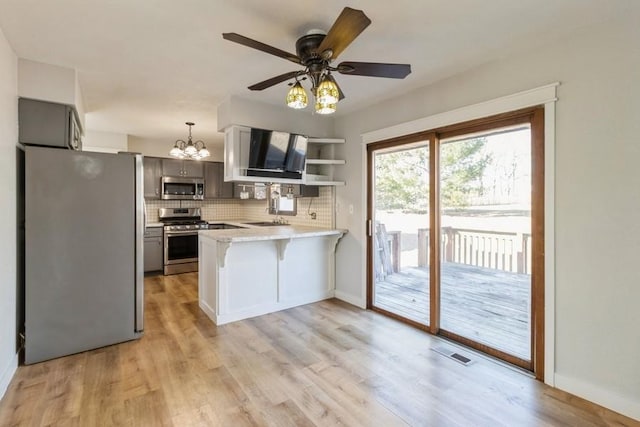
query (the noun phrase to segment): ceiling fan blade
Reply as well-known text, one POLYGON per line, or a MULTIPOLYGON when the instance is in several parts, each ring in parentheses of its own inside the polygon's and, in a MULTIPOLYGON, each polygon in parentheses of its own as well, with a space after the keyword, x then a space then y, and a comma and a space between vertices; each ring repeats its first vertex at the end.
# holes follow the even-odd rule
POLYGON ((223 33, 222 35, 224 39, 271 54, 284 59, 288 60, 297 64, 301 64, 301 59, 296 55, 268 45, 263 43, 235 33, 223 33))
POLYGON ((253 91, 258 91, 263 90, 279 83, 293 78, 302 72, 300 71, 294 71, 286 73, 281 75, 273 77, 269 79, 258 83, 247 88, 253 91))
POLYGON ((402 79, 411 73, 411 64, 393 64, 381 63, 359 62, 341 62, 337 68, 338 72, 342 74, 390 78, 402 79))
POLYGON ((335 59, 346 47, 350 45, 353 41, 372 21, 365 15, 363 11, 345 7, 319 46, 317 51, 321 56, 326 50, 331 50, 331 54, 328 59, 335 59))

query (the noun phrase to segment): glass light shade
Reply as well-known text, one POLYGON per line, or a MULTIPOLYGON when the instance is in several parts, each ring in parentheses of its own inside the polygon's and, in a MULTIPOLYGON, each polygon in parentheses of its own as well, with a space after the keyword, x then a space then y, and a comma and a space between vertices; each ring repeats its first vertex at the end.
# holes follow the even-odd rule
POLYGON ((210 155, 210 153, 207 148, 203 146, 198 152, 198 156, 201 158, 209 157, 210 155))
POLYGON ((174 146, 170 151, 169 155, 173 156, 174 157, 183 157, 184 154, 180 148, 176 145, 174 145, 174 146))
POLYGON ((325 76, 320 83, 317 89, 317 97, 316 95, 317 102, 324 104, 336 104, 339 99, 339 91, 337 86, 334 81, 327 76, 325 76))
POLYGON ((316 113, 325 115, 334 113, 336 110, 336 103, 327 104, 319 102, 316 102, 315 107, 315 109, 316 113))
POLYGON ((191 157, 192 157, 197 154, 198 151, 194 145, 190 142, 189 142, 185 148, 184 150, 185 154, 191 157))
POLYGON ((289 107, 296 109, 301 109, 305 108, 308 104, 308 100, 306 92, 298 80, 296 82, 290 89, 286 97, 286 102, 289 107))

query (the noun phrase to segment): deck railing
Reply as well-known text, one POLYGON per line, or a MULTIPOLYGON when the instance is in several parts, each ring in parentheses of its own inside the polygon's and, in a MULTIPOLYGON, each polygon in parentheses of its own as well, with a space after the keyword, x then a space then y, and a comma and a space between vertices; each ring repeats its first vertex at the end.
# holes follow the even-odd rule
MULTIPOLYGON (((518 273, 531 274, 531 233, 506 232, 470 229, 462 229, 450 227, 442 227, 440 247, 441 258, 445 262, 452 262, 518 273)), ((425 267, 429 266, 430 250, 428 228, 420 228, 418 232, 418 267, 425 267)))

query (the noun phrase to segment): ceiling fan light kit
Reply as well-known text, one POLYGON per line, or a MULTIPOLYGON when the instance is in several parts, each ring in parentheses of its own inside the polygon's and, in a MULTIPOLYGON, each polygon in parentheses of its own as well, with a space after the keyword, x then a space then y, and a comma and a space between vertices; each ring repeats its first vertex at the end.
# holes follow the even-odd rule
POLYGON ((291 87, 287 95, 286 100, 287 105, 291 108, 296 109, 303 109, 307 107, 308 103, 308 98, 306 93, 300 82, 296 80, 295 84, 291 87))
POLYGON ((330 65, 344 49, 349 46, 358 35, 371 24, 371 20, 360 10, 345 7, 327 34, 317 30, 311 30, 296 41, 296 55, 235 33, 223 33, 223 38, 270 54, 304 66, 304 70, 289 72, 249 86, 249 90, 263 90, 286 80, 295 79, 286 97, 286 104, 293 109, 304 109, 308 104, 308 97, 299 80, 307 75, 312 83, 311 93, 315 96, 315 111, 319 114, 330 114, 335 112, 338 101, 344 99, 344 94, 331 74, 331 70, 341 74, 402 79, 411 73, 411 66, 407 64, 399 64, 360 62, 344 62, 335 67, 330 65))
POLYGON ((339 99, 339 93, 337 85, 330 76, 331 75, 327 74, 322 79, 320 83, 317 88, 316 94, 316 98, 319 103, 324 104, 336 104, 339 99))
POLYGON ((330 104, 326 103, 316 102, 315 107, 315 109, 316 113, 324 115, 331 114, 335 112, 337 108, 336 103, 330 104))
POLYGON ((192 122, 188 122, 184 123, 189 127, 189 132, 188 141, 180 140, 176 140, 174 147, 170 150, 169 155, 180 159, 188 159, 199 160, 210 156, 210 152, 206 147, 204 142, 200 140, 193 142, 192 139, 191 127, 196 124, 192 122))

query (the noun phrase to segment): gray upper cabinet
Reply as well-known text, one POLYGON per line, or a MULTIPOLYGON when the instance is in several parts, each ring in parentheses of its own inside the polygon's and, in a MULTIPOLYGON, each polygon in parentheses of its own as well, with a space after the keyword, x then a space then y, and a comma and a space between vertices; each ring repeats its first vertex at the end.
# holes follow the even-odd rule
POLYGON ((81 129, 75 108, 65 104, 54 103, 24 98, 20 98, 18 102, 19 116, 19 140, 22 144, 48 146, 78 150, 82 150, 81 129))
POLYGON ((166 176, 178 176, 187 177, 204 178, 204 172, 203 163, 199 161, 191 160, 167 159, 162 159, 162 174, 166 176))
POLYGON ((221 162, 205 162, 204 165, 205 189, 205 199, 228 198, 233 198, 234 190, 233 182, 224 182, 224 164, 221 162))
POLYGON ((161 184, 162 168, 162 159, 151 157, 143 157, 144 183, 144 197, 148 199, 159 199, 161 190, 160 188, 161 184))
POLYGON ((183 160, 183 170, 185 174, 184 176, 191 177, 195 177, 204 178, 204 167, 203 162, 190 160, 183 160))

